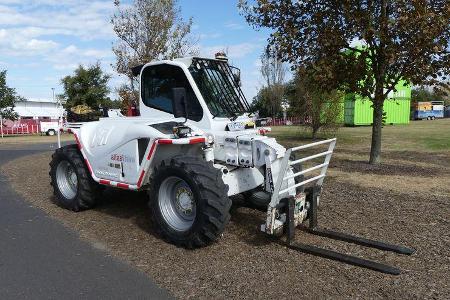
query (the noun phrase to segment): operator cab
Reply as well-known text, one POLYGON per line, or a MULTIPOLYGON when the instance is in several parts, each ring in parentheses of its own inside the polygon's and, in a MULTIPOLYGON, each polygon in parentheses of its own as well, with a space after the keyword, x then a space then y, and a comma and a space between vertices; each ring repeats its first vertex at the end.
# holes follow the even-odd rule
POLYGON ((242 130, 248 127, 254 128, 248 115, 249 105, 240 87, 240 70, 229 65, 226 56, 221 53, 213 59, 194 57, 176 59, 171 61, 166 60, 157 62, 152 62, 132 69, 136 76, 140 73, 140 111, 142 117, 159 118, 176 117, 180 115, 174 106, 179 97, 183 97, 186 121, 206 130, 242 130))

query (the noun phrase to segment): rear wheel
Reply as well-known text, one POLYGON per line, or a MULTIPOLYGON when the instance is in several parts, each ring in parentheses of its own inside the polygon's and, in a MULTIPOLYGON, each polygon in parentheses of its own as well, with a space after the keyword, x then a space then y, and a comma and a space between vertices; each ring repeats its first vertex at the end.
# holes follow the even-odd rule
POLYGON ((57 204, 73 211, 79 211, 88 209, 94 206, 100 190, 98 184, 94 181, 90 175, 86 165, 76 145, 69 145, 58 149, 55 152, 52 156, 52 160, 50 163, 50 170, 51 184, 53 188, 57 204))
POLYGON ((48 130, 46 134, 48 135, 46 136, 54 136, 56 134, 55 130, 51 129, 49 130, 48 130))
POLYGON ((231 205, 231 201, 227 195, 228 187, 223 183, 220 171, 213 167, 212 162, 206 162, 195 157, 185 156, 178 156, 169 160, 163 161, 160 166, 153 171, 154 176, 149 180, 152 184, 149 193, 150 200, 149 205, 155 230, 167 241, 176 245, 191 248, 206 246, 219 238, 230 218, 229 212, 231 205))

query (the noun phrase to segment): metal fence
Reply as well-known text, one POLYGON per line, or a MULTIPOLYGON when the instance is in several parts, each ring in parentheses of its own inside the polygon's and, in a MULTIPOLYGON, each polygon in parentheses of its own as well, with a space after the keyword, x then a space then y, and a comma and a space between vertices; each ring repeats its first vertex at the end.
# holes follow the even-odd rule
POLYGON ((3 124, 0 123, 0 130, 2 133, 2 135, 26 135, 39 134, 41 129, 40 124, 41 121, 45 122, 56 121, 54 120, 33 120, 24 119, 16 121, 7 120, 3 120, 3 124))
POLYGON ((268 126, 277 126, 294 125, 305 124, 305 120, 299 117, 288 117, 286 118, 270 118, 267 123, 268 126))
POLYGON ((20 124, 20 125, 7 128, 3 128, 3 135, 13 135, 32 134, 36 134, 40 132, 40 129, 39 125, 32 125, 24 124, 20 124))

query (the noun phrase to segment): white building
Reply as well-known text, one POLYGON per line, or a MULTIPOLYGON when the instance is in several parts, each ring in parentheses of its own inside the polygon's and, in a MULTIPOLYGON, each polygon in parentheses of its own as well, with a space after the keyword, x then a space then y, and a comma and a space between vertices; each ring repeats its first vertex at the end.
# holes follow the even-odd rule
POLYGON ((20 102, 16 102, 15 106, 14 111, 19 115, 20 119, 56 119, 63 115, 64 111, 63 107, 59 107, 58 103, 50 100, 32 99, 20 102))

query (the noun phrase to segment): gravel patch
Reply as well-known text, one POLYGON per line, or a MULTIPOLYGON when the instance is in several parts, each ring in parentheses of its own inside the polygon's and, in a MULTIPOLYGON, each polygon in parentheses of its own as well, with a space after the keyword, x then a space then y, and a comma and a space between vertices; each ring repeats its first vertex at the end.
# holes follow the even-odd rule
MULTIPOLYGON (((40 208, 72 229, 95 246, 105 250, 140 269, 178 298, 209 299, 239 298, 246 299, 279 298, 300 299, 372 298, 445 299, 450 295, 450 264, 449 205, 450 193, 439 191, 435 193, 411 193, 403 189, 391 189, 396 183, 392 178, 406 179, 416 171, 410 167, 395 169, 395 175, 377 186, 366 186, 359 180, 351 182, 349 178, 367 174, 376 180, 388 176, 393 169, 390 165, 385 171, 376 168, 373 175, 364 165, 359 170, 357 162, 346 167, 338 161, 326 180, 319 212, 319 223, 326 227, 415 248, 417 252, 411 256, 405 256, 309 235, 298 231, 297 239, 302 242, 320 246, 398 266, 405 272, 399 276, 392 276, 297 252, 277 244, 277 240, 271 240, 258 230, 259 225, 264 222, 264 213, 249 208, 237 199, 232 208, 232 218, 220 241, 209 247, 195 250, 187 250, 165 243, 155 235, 149 221, 148 198, 147 194, 107 189, 96 209, 78 213, 73 213, 60 208, 52 202, 52 192, 48 178, 50 152, 15 160, 2 167, 14 188, 26 198, 32 205, 40 208), (347 174, 345 180, 340 180, 343 173, 347 174)), ((425 182, 436 177, 436 164, 432 163, 426 173, 422 168, 420 179, 425 182)))

